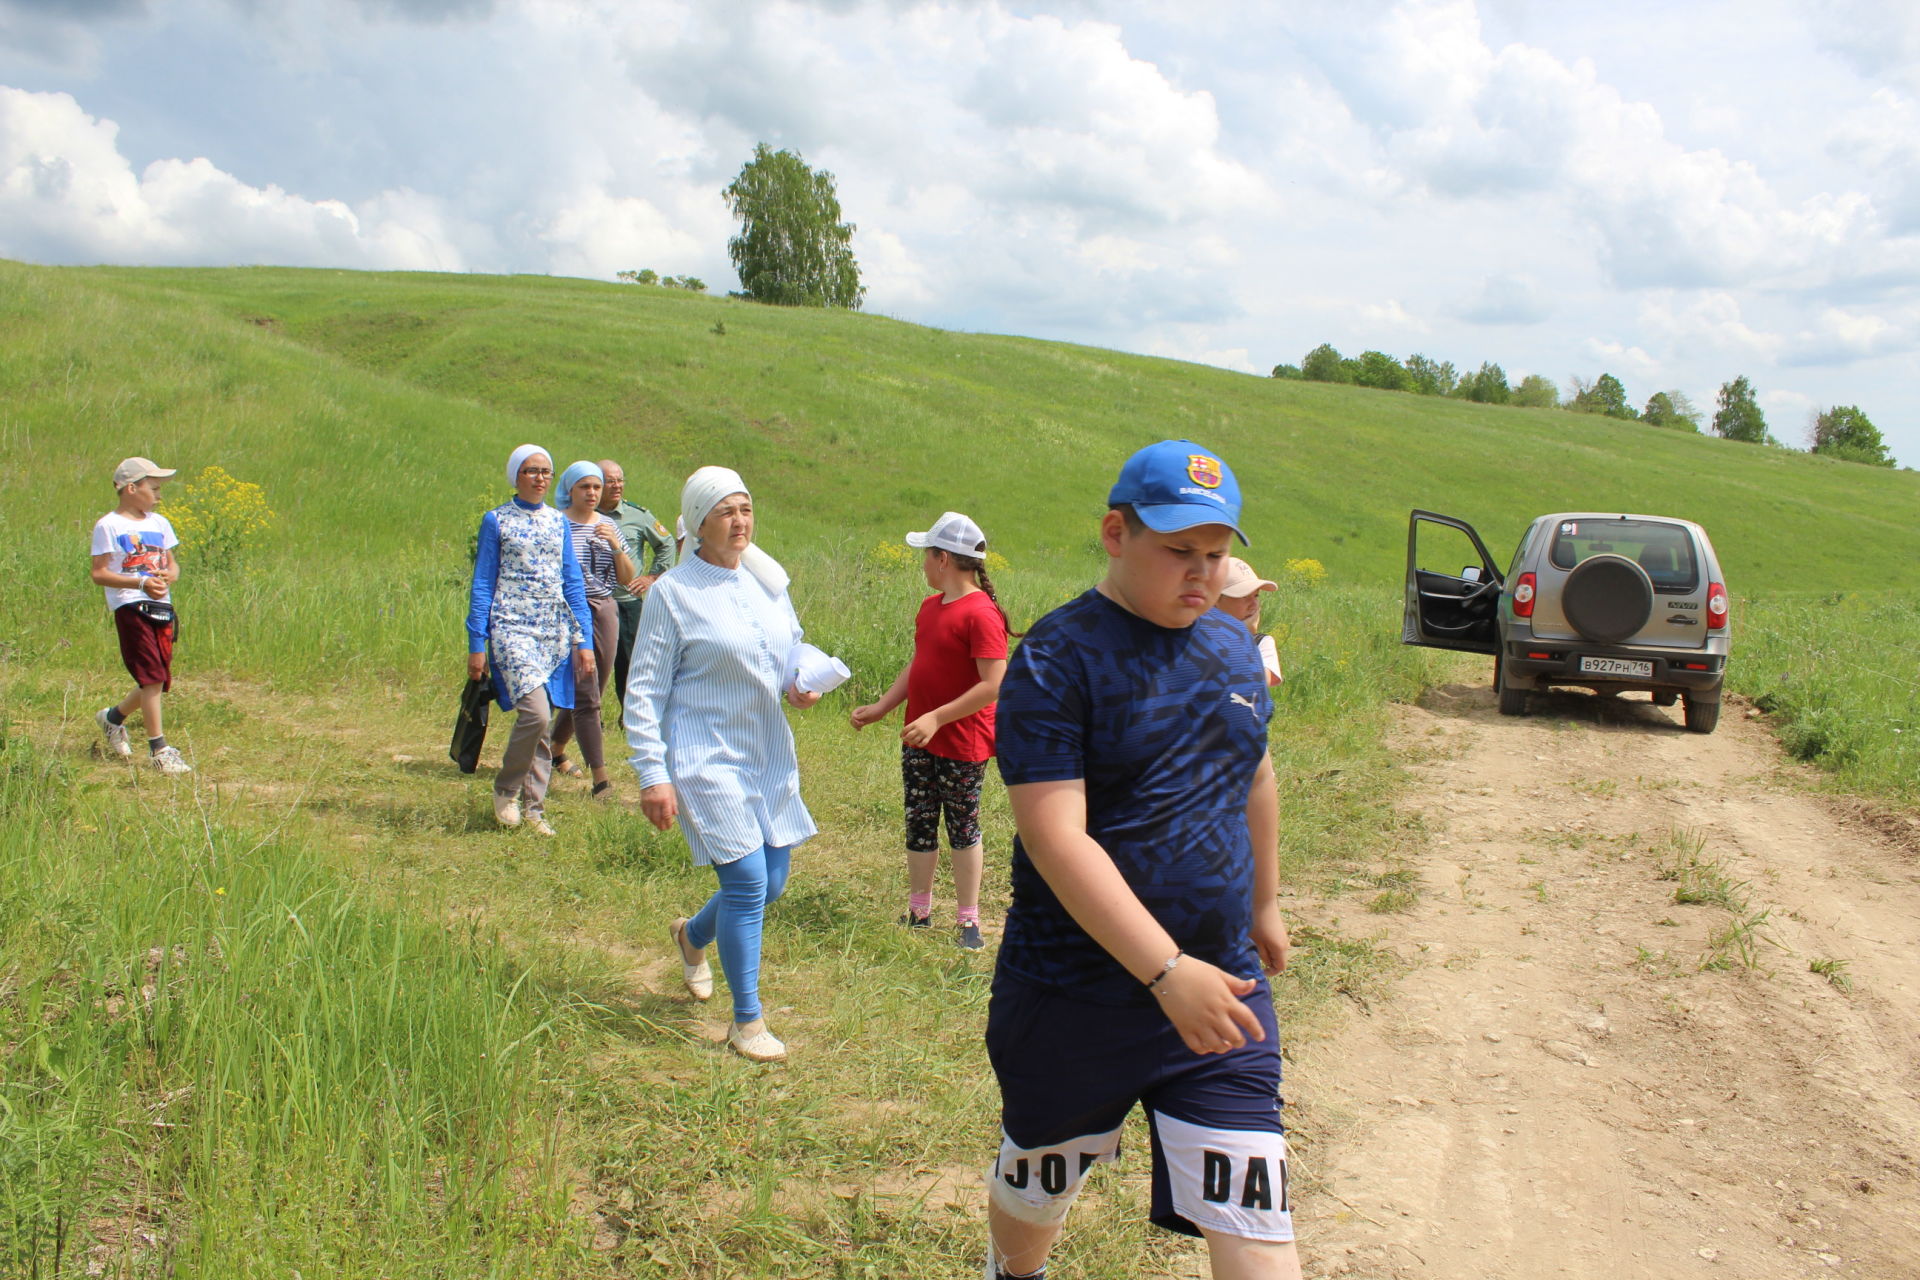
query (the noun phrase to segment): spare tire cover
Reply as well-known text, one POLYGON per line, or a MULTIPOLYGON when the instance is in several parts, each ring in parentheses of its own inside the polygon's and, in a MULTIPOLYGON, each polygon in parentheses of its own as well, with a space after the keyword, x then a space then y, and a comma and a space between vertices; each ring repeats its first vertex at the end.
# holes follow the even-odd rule
POLYGON ((1562 610, 1568 622, 1580 636, 1601 643, 1619 643, 1640 632, 1651 616, 1654 594, 1649 576, 1637 562, 1618 555, 1599 555, 1580 562, 1568 576, 1562 590, 1562 610))

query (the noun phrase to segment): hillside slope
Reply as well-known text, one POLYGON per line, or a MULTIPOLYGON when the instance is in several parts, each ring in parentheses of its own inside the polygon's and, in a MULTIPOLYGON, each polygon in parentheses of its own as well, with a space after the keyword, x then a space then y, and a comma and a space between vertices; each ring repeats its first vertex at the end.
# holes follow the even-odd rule
POLYGON ((1920 586, 1908 536, 1920 504, 1920 478, 1598 418, 1250 377, 1201 366, 1025 339, 949 333, 871 315, 780 309, 655 289, 572 280, 286 270, 53 270, 0 267, 10 355, 61 311, 100 315, 105 327, 68 322, 36 344, 44 374, 35 387, 0 386, 0 414, 54 424, 63 471, 137 441, 190 467, 219 455, 273 487, 310 483, 316 458, 360 450, 375 467, 330 468, 334 484, 388 486, 394 469, 430 467, 435 488, 465 494, 492 484, 496 457, 528 435, 568 457, 612 453, 637 463, 646 500, 670 509, 679 476, 707 461, 735 464, 759 489, 775 546, 826 535, 880 536, 949 505, 973 512, 1009 552, 1080 549, 1071 512, 1096 508, 1116 459, 1149 438, 1188 434, 1227 455, 1250 494, 1250 529, 1265 557, 1315 557, 1341 582, 1398 582, 1408 507, 1432 507, 1473 520, 1502 558, 1530 515, 1557 508, 1656 511, 1698 519, 1712 530, 1737 590, 1920 586), (249 402, 277 440, 234 441, 236 404, 249 402), (105 402, 117 409, 106 418, 76 410, 105 402))

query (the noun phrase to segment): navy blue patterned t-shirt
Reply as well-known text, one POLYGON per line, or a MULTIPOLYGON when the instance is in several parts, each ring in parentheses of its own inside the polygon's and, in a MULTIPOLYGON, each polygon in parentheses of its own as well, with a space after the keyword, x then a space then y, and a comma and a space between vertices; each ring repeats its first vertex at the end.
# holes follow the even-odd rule
MULTIPOLYGON (((1183 950, 1240 976, 1259 977, 1261 967, 1250 935, 1254 869, 1246 809, 1253 776, 1265 752, 1272 705, 1254 638, 1243 624, 1216 609, 1182 630, 1154 626, 1092 590, 1041 618, 1013 655, 999 693, 997 753, 1006 785, 1085 779, 1088 833, 1109 854, 1131 889, 1183 950)), ((1001 972, 1098 1004, 1152 1002, 1144 987, 1078 925, 1035 869, 1018 837, 1012 858, 1012 901, 998 958, 1001 972)))

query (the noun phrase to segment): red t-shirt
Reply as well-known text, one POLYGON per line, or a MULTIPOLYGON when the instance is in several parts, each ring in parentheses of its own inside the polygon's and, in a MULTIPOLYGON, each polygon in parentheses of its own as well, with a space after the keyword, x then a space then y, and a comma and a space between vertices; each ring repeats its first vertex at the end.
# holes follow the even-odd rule
MULTIPOLYGON (((985 591, 975 591, 947 604, 939 592, 924 599, 916 619, 914 656, 909 669, 905 717, 909 722, 958 698, 981 679, 975 659, 1004 660, 1008 654, 1006 625, 997 607, 985 591)), ((972 762, 988 760, 993 754, 996 708, 993 703, 937 731, 925 749, 944 758, 972 762)))

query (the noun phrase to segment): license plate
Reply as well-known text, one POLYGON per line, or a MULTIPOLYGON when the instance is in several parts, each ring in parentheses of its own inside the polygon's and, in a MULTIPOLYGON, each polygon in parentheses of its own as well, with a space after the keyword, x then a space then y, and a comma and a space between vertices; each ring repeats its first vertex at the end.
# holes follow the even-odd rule
POLYGON ((1610 657, 1592 656, 1583 656, 1580 660, 1579 668, 1582 673, 1621 676, 1650 679, 1653 673, 1653 663, 1648 660, 1628 660, 1610 657))

